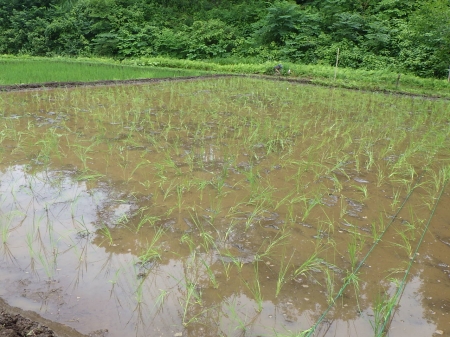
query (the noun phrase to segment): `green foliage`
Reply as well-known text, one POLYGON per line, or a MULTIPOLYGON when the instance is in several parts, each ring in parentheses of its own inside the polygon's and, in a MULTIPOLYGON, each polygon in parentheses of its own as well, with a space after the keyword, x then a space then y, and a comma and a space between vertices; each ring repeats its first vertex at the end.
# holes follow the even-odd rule
POLYGON ((450 5, 449 1, 443 0, 430 0, 423 3, 421 7, 411 16, 409 30, 404 33, 404 39, 401 58, 406 68, 421 76, 446 76, 450 63, 450 27, 449 23, 450 11, 450 5))
POLYGON ((166 56, 190 60, 231 59, 248 59, 254 62, 289 62, 334 65, 337 48, 340 49, 340 66, 372 70, 388 68, 396 72, 411 73, 426 77, 446 77, 450 59, 450 29, 448 23, 450 5, 447 0, 311 0, 298 1, 278 0, 270 4, 262 0, 243 1, 203 0, 194 2, 185 0, 170 1, 160 0, 0 0, 0 53, 11 54, 78 56, 103 56, 119 58, 166 56))
POLYGON ((232 27, 229 26, 225 23, 219 20, 212 19, 207 21, 195 21, 188 32, 189 37, 188 42, 188 53, 187 55, 189 59, 204 59, 216 57, 223 57, 230 53, 236 45, 237 35, 232 27))
POLYGON ((299 31, 301 24, 302 11, 301 11, 299 6, 286 1, 280 1, 275 3, 267 9, 268 13, 264 19, 259 24, 262 26, 256 32, 258 36, 260 36, 262 42, 268 44, 272 42, 281 45, 286 36, 299 31))

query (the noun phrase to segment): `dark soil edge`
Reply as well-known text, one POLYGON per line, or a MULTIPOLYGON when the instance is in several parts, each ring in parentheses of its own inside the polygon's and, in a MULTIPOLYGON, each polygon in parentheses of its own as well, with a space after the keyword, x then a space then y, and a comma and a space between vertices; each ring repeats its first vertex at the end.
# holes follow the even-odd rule
POLYGON ((6 85, 0 85, 0 92, 22 91, 38 89, 68 88, 91 86, 105 86, 129 84, 139 84, 154 83, 170 81, 183 81, 204 79, 224 77, 229 77, 234 75, 222 75, 219 74, 215 75, 210 75, 183 77, 157 78, 130 79, 128 80, 106 80, 83 82, 77 82, 73 81, 67 82, 55 82, 33 83, 26 84, 6 85))
POLYGON ((51 337, 55 336, 60 337, 86 337, 86 336, 63 324, 51 321, 42 317, 38 314, 31 311, 27 311, 8 305, 4 300, 0 298, 0 336, 45 336, 51 337), (7 324, 13 322, 13 325, 7 324), (12 331, 16 333, 14 335, 12 331))
POLYGON ((293 83, 314 85, 323 87, 338 88, 362 92, 372 92, 393 95, 422 98, 427 99, 437 99, 450 100, 450 98, 444 97, 438 95, 416 94, 398 90, 367 88, 355 88, 339 85, 335 85, 328 83, 317 83, 314 79, 279 76, 248 74, 214 74, 212 75, 207 75, 183 77, 157 78, 130 79, 128 80, 106 80, 83 82, 70 81, 68 82, 50 82, 8 85, 0 85, 0 93, 4 92, 23 91, 45 89, 64 88, 107 86, 130 84, 140 84, 155 83, 175 81, 181 81, 200 80, 227 77, 245 77, 262 79, 276 81, 283 81, 293 83))

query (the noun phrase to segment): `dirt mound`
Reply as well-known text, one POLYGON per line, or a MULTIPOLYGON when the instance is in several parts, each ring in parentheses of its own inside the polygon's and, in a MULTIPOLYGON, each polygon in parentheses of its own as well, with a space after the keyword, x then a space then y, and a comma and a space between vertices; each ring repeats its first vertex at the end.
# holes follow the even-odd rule
POLYGON ((12 315, 3 311, 0 314, 0 337, 14 337, 31 336, 48 337, 52 337, 56 336, 52 330, 45 326, 37 322, 28 319, 19 314, 12 315))
POLYGON ((0 337, 21 337, 28 336, 51 337, 87 337, 72 328, 62 324, 45 319, 35 312, 22 310, 18 308, 8 305, 4 300, 0 298, 0 337))

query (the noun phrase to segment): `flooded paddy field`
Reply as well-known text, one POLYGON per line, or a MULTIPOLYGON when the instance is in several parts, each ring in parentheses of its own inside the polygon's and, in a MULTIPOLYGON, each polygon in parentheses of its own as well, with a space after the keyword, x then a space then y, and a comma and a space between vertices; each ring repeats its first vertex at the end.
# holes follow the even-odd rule
POLYGON ((412 336, 450 335, 450 178, 450 105, 448 101, 359 92, 247 78, 213 78, 197 81, 13 92, 0 94, 0 296, 8 303, 94 336, 412 336))

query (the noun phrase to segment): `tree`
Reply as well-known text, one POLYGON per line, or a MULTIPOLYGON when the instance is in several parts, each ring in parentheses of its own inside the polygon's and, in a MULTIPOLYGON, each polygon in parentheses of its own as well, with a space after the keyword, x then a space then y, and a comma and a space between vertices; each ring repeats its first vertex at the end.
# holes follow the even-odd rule
POLYGON ((403 31, 402 51, 400 57, 406 68, 421 76, 445 76, 450 62, 450 4, 448 0, 428 0, 422 4, 420 8, 411 15, 410 23, 407 30, 403 31))
POLYGON ((266 16, 259 24, 261 28, 258 29, 257 34, 261 39, 262 43, 269 44, 273 42, 278 45, 282 45, 284 38, 293 33, 298 33, 302 15, 301 9, 298 5, 285 1, 281 1, 275 3, 267 9, 268 12, 266 16))

